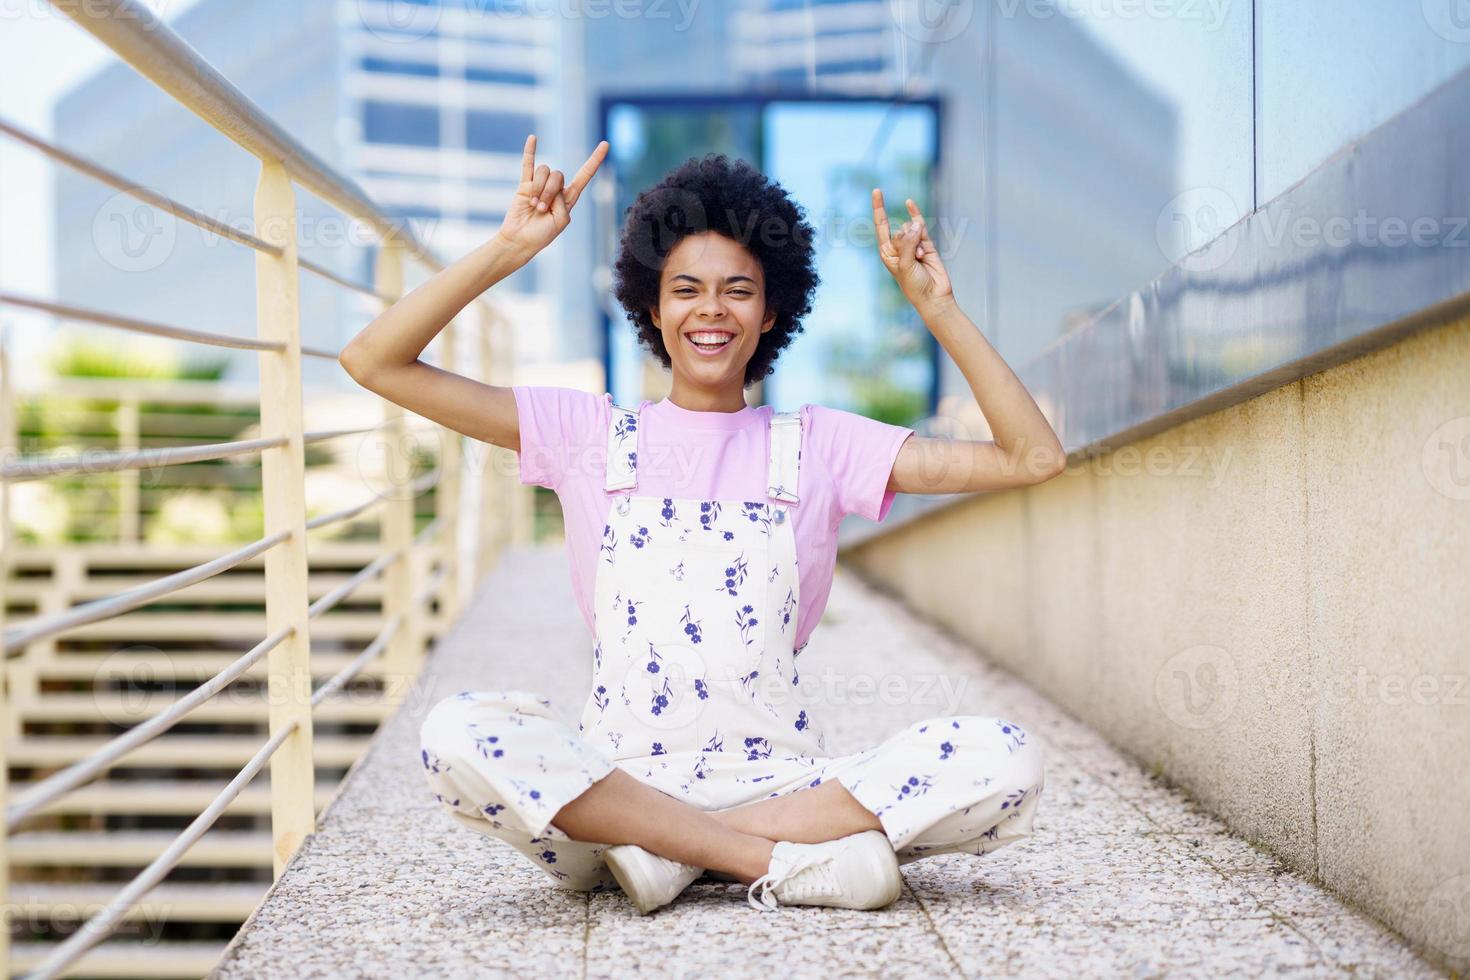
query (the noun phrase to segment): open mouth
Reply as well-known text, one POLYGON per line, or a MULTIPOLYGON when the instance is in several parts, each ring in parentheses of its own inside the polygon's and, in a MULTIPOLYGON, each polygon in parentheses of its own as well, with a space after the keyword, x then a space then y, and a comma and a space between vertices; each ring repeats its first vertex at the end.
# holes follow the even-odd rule
POLYGON ((695 331, 684 335, 694 348, 705 354, 715 354, 723 350, 733 339, 734 334, 724 331, 695 331))

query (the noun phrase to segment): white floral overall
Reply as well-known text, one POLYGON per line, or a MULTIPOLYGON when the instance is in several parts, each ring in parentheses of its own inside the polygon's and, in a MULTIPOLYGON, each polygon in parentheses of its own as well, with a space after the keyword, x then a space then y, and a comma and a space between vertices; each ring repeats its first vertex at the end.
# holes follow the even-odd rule
POLYGON ((638 413, 613 405, 604 489, 615 496, 603 534, 595 585, 594 683, 575 733, 551 713, 548 700, 523 691, 464 691, 435 705, 423 724, 421 759, 435 797, 463 824, 512 844, 564 887, 595 891, 617 887, 600 856, 606 844, 572 840, 550 821, 559 809, 616 767, 703 810, 716 810, 813 786, 836 777, 883 825, 902 863, 938 853, 962 851, 981 855, 1029 834, 1043 785, 1045 752, 1039 740, 1004 719, 972 715, 938 718, 914 724, 865 752, 828 759, 823 734, 800 696, 795 635, 800 594, 794 525, 789 508, 798 504, 801 413, 775 413, 770 422, 766 501, 637 496, 638 413))

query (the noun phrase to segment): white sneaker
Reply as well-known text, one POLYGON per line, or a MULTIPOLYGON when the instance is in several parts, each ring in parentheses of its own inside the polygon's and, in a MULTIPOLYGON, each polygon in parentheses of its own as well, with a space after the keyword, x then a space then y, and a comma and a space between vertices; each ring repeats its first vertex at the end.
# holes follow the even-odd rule
POLYGON ((882 830, 869 830, 835 840, 813 844, 778 841, 773 848, 768 872, 750 885, 747 897, 753 908, 770 912, 781 905, 811 905, 866 910, 882 908, 899 898, 902 888, 902 879, 894 849, 882 830))
POLYGON ((603 853, 603 858, 617 882, 641 914, 646 914, 673 901, 685 888, 701 875, 703 869, 664 858, 634 844, 610 846, 603 853))

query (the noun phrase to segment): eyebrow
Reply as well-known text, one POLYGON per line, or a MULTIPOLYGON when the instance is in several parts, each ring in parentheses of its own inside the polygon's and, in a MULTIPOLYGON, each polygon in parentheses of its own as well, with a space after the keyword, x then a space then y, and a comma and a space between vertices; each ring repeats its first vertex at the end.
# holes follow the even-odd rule
MULTIPOLYGON (((726 278, 725 283, 731 283, 743 281, 755 285, 755 280, 751 277, 743 275, 734 275, 726 278)), ((697 284, 703 283, 700 279, 688 274, 677 274, 671 278, 670 283, 680 280, 688 280, 697 284)))

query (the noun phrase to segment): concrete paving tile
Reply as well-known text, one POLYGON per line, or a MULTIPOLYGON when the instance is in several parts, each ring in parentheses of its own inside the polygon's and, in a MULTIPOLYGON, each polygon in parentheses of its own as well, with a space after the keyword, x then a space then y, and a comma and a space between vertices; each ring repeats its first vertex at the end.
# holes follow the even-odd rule
POLYGON ((1263 904, 1284 917, 1298 918, 1351 914, 1350 908, 1334 895, 1299 872, 1285 867, 1272 870, 1248 870, 1231 873, 1232 880, 1258 898, 1263 904))
POLYGON ((1047 747, 1050 763, 1034 835, 983 856, 941 855, 903 865, 906 892, 894 906, 875 912, 796 907, 765 914, 746 907, 742 886, 702 880, 664 910, 640 917, 619 891, 590 895, 561 889, 516 851, 453 820, 428 794, 417 753, 418 727, 431 705, 463 689, 523 689, 551 698, 553 710, 574 724, 590 678, 591 642, 570 595, 561 548, 513 549, 433 652, 407 703, 385 723, 296 858, 210 976, 237 978, 380 976, 445 977, 624 977, 639 971, 657 976, 1028 977, 1421 976, 1424 966, 1393 934, 1348 910, 1331 896, 1228 832, 1219 820, 1145 773, 1133 761, 1013 677, 983 661, 968 647, 839 572, 828 615, 803 663, 803 670, 828 667, 909 681, 941 675, 955 681, 947 703, 914 695, 889 703, 835 703, 825 712, 830 754, 858 751, 917 720, 948 713, 996 715, 1025 725, 1047 747))
POLYGON ((1248 841, 1229 833, 1207 833, 1186 832, 1174 834, 1176 838, 1190 848, 1190 853, 1223 873, 1244 872, 1277 873, 1285 871, 1288 866, 1271 852, 1251 845, 1248 841))
POLYGON ((1292 918, 1289 922, 1314 945, 1323 961, 1337 968, 1344 975, 1389 980, 1441 980, 1446 974, 1405 946, 1401 937, 1365 916, 1348 910, 1338 914, 1292 918))
POLYGON ((648 916, 640 916, 619 894, 591 896, 587 937, 589 976, 624 977, 640 972, 660 976, 756 975, 885 977, 898 976, 957 977, 954 964, 914 898, 908 892, 890 907, 875 912, 790 906, 774 912, 759 912, 747 906, 743 886, 700 882, 682 894, 676 902, 648 916))
POLYGON ((1256 896, 1183 852, 1186 846, 1166 838, 1133 835, 1115 835, 1077 839, 1056 847, 1038 847, 1029 839, 977 859, 964 855, 945 855, 903 867, 910 886, 938 925, 940 913, 976 927, 995 914, 1013 919, 1169 923, 1205 918, 1243 918, 1267 915, 1256 896))
POLYGON ((971 923, 968 929, 948 929, 940 923, 947 945, 968 977, 1068 978, 1161 977, 1342 977, 1341 972, 1322 963, 1316 950, 1295 930, 1272 918, 1233 920, 1185 920, 1164 929, 1153 923, 995 920, 971 923))

